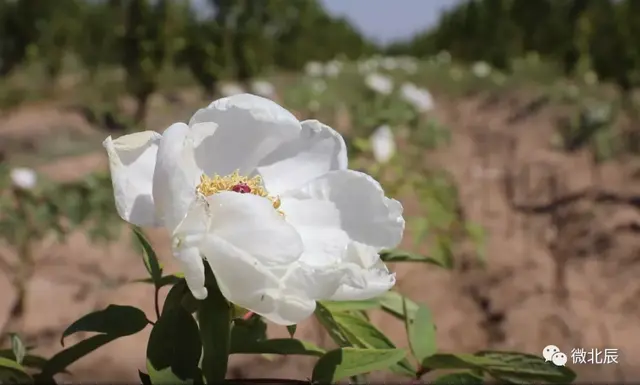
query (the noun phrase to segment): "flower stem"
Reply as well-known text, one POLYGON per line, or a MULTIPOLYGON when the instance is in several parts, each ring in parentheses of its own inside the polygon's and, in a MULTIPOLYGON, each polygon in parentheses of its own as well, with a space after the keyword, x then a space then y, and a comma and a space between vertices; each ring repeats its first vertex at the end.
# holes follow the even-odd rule
POLYGON ((207 384, 213 384, 220 383, 225 380, 227 369, 230 344, 230 331, 232 316, 232 308, 220 291, 215 278, 208 265, 205 263, 206 282, 206 286, 208 290, 208 297, 199 302, 198 317, 203 348, 202 370, 207 384))

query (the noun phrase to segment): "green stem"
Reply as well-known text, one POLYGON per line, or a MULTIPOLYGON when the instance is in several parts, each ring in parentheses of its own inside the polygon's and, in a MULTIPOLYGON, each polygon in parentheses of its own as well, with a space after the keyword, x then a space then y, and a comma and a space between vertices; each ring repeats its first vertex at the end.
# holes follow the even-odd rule
POLYGON ((206 286, 208 290, 208 294, 207 298, 199 302, 198 317, 203 348, 202 370, 207 384, 214 384, 224 382, 227 370, 230 344, 230 331, 232 316, 232 307, 219 290, 216 280, 208 265, 205 264, 206 268, 206 286))

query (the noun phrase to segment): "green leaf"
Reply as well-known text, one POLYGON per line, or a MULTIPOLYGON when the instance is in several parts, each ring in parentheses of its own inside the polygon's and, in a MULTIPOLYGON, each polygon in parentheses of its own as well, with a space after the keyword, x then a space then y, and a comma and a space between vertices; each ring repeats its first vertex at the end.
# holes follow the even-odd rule
POLYGON ((291 338, 284 338, 280 339, 269 339, 233 345, 230 354, 262 354, 295 355, 322 356, 325 352, 324 350, 309 342, 304 341, 291 338))
POLYGON ((318 320, 328 333, 332 339, 338 346, 343 347, 349 347, 353 346, 349 340, 344 334, 339 325, 335 320, 331 312, 318 301, 316 305, 315 315, 318 320))
POLYGON ((221 293, 214 275, 209 266, 205 263, 205 281, 208 292, 208 296, 204 300, 200 301, 197 313, 200 327, 200 334, 203 347, 203 351, 202 370, 207 384, 219 383, 224 381, 226 375, 231 341, 231 335, 230 330, 232 318, 232 307, 221 293))
POLYGON ((147 369, 152 383, 157 384, 167 382, 167 368, 172 376, 179 379, 179 383, 184 383, 198 379, 198 367, 202 352, 202 346, 198 326, 193 316, 180 306, 176 306, 163 312, 161 316, 152 329, 147 348, 147 369))
POLYGON ((144 312, 137 308, 129 306, 109 305, 106 309, 88 314, 76 321, 64 331, 60 342, 64 347, 64 338, 76 332, 96 332, 119 337, 135 334, 147 327, 148 321, 144 312))
POLYGON ((156 254, 152 247, 144 235, 141 229, 134 226, 133 231, 136 237, 142 248, 143 261, 145 266, 155 285, 159 288, 159 284, 162 277, 162 269, 159 262, 156 254))
POLYGON ((423 305, 419 305, 417 312, 413 315, 406 317, 405 322, 410 346, 412 352, 418 361, 421 362, 426 358, 436 353, 437 349, 436 344, 436 331, 430 310, 423 305))
POLYGON ((152 385, 151 379, 149 375, 147 373, 141 372, 139 369, 138 371, 139 377, 142 383, 142 385, 152 385))
POLYGON ((418 310, 418 304, 406 297, 395 291, 388 291, 379 298, 383 310, 399 319, 404 321, 406 316, 415 317, 415 314, 418 310))
POLYGON ((453 266, 446 260, 441 259, 428 256, 425 256, 400 250, 394 250, 392 251, 384 251, 380 253, 380 257, 385 263, 400 262, 412 262, 425 263, 435 265, 444 268, 449 269, 453 266))
POLYGON ((160 288, 169 285, 174 285, 184 279, 183 274, 171 274, 173 275, 162 276, 158 282, 154 282, 153 278, 147 278, 137 279, 130 282, 134 283, 144 283, 153 284, 160 288))
POLYGON ((28 374, 23 366, 16 362, 10 359, 4 357, 0 357, 0 383, 19 383, 33 383, 32 378, 28 374))
POLYGON ((13 354, 14 352, 16 362, 21 365, 23 364, 23 360, 25 356, 26 352, 26 350, 25 346, 22 341, 17 334, 11 333, 10 336, 12 348, 13 354))
POLYGON ((50 383, 51 378, 58 373, 64 372, 69 365, 102 346, 120 337, 116 335, 101 334, 99 335, 93 336, 59 352, 47 361, 42 370, 42 372, 35 377, 36 382, 43 382, 50 383))
POLYGON ((267 325, 261 317, 253 317, 247 320, 241 319, 235 319, 231 330, 230 343, 230 351, 233 352, 242 350, 245 347, 267 339, 267 325))
MULTIPOLYGON (((362 348, 381 349, 395 349, 396 347, 384 334, 372 324, 366 320, 352 314, 346 313, 336 313, 332 316, 347 338, 354 346, 362 348)), ((409 362, 406 358, 390 368, 395 373, 411 376, 415 375, 416 369, 409 362)))
POLYGON ((512 382, 533 382, 570 383, 577 377, 572 370, 566 367, 559 367, 544 361, 542 357, 528 354, 511 352, 480 352, 476 355, 468 354, 435 354, 422 361, 422 366, 431 369, 460 369, 485 371, 497 378, 512 382))
POLYGON ((348 301, 321 301, 322 305, 332 313, 340 312, 353 311, 362 311, 374 309, 380 307, 379 299, 370 299, 372 300, 348 301))
POLYGON ((526 383, 539 383, 543 382, 569 384, 577 377, 575 373, 567 367, 561 367, 545 361, 543 358, 538 356, 519 352, 482 351, 475 354, 479 357, 492 360, 492 365, 484 365, 483 368, 491 374, 495 378, 511 382, 526 383))
MULTIPOLYGON (((23 359, 21 365, 31 368, 42 369, 48 360, 43 357, 35 355, 26 354, 23 359)), ((0 350, 0 357, 2 357, 13 360, 16 360, 15 354, 12 350, 7 349, 3 350, 0 350)))
POLYGON ((186 295, 190 294, 188 287, 185 280, 182 279, 172 286, 168 293, 162 308, 162 313, 163 313, 174 308, 183 306, 183 304, 186 295))
POLYGON ((312 382, 327 383, 334 383, 342 379, 368 373, 373 371, 386 369, 403 359, 406 355, 405 351, 401 349, 369 349, 347 348, 340 348, 328 352, 318 360, 313 370, 312 377, 312 382))
POLYGON ((452 373, 441 376, 434 380, 431 384, 438 385, 482 385, 484 382, 483 377, 474 374, 469 372, 460 372, 458 373, 452 373))
POLYGON ((287 328, 287 330, 291 338, 295 338, 294 337, 297 327, 297 325, 288 325, 287 328))

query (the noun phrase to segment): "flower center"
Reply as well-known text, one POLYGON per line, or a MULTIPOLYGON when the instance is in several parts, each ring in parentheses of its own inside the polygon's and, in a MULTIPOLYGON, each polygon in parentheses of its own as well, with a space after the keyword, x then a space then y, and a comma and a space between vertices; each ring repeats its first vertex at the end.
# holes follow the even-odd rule
POLYGON ((270 200, 274 208, 284 217, 284 213, 279 208, 281 204, 280 198, 276 196, 270 196, 264 188, 261 176, 257 176, 250 178, 239 175, 239 171, 236 171, 227 176, 223 176, 215 175, 211 177, 203 174, 200 178, 200 182, 196 188, 196 192, 205 196, 209 196, 222 191, 231 191, 243 194, 251 194, 266 198, 270 200))

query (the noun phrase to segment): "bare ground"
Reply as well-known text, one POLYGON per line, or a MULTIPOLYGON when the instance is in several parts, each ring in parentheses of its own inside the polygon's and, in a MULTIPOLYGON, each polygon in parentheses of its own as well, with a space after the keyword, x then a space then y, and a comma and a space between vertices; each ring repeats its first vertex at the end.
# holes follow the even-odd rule
MULTIPOLYGON (((555 344, 568 355, 573 348, 618 348, 620 365, 574 366, 584 381, 625 381, 639 373, 632 357, 640 353, 638 320, 640 309, 636 300, 640 287, 639 239, 640 219, 640 185, 634 164, 618 162, 594 168, 587 153, 566 155, 551 150, 548 143, 558 110, 550 107, 527 114, 522 107, 530 101, 521 95, 489 99, 485 96, 441 102, 436 115, 453 129, 453 145, 430 156, 431 161, 448 169, 457 180, 465 217, 483 225, 489 231, 488 264, 484 269, 463 253, 457 256, 459 262, 454 272, 441 271, 428 266, 394 265, 400 291, 429 306, 437 319, 439 347, 446 351, 473 351, 485 349, 519 350, 539 354, 545 345, 555 344)), ((106 247, 91 244, 82 233, 73 234, 65 245, 51 242, 39 246, 37 273, 30 283, 25 324, 26 338, 45 356, 60 350, 59 339, 62 330, 81 315, 112 303, 139 306, 153 316, 152 288, 139 284, 122 285, 128 279, 145 277, 144 267, 130 245, 129 234, 124 230, 121 240, 106 247)), ((76 381, 137 381, 137 368, 144 369, 147 331, 114 342, 71 367, 76 381)), ((230 377, 308 377, 311 372, 312 359, 280 358, 270 362, 261 357, 233 357, 230 377)), ((13 114, 0 125, 0 132, 28 136, 28 127, 37 127, 35 136, 64 120, 64 125, 88 130, 83 120, 42 106, 13 114)), ((93 153, 42 165, 41 171, 54 178, 69 179, 106 166, 104 154, 93 153)), ((403 326, 383 313, 371 317, 399 346, 407 346, 403 326)), ((298 337, 313 340, 322 346, 330 346, 328 339, 311 319, 298 327, 298 337)), ((7 316, 14 294, 5 276, 0 278, 0 322, 7 316)), ((152 231, 150 237, 170 271, 172 265, 167 250, 167 235, 162 231, 152 231)), ((284 336, 285 328, 273 328, 270 332, 284 336)))

